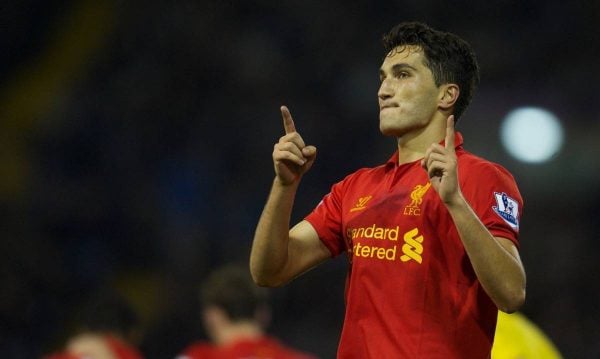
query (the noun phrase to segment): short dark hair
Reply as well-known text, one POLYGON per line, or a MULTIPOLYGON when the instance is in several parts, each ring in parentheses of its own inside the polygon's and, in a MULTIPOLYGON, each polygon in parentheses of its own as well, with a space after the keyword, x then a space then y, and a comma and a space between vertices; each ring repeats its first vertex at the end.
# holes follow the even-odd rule
POLYGON ((432 72, 436 86, 449 83, 457 84, 460 90, 460 94, 454 106, 455 121, 459 119, 471 101, 475 89, 479 82, 479 69, 474 52, 468 43, 454 34, 436 30, 421 22, 405 22, 397 25, 383 36, 383 44, 387 55, 398 46, 419 46, 423 51, 426 65, 432 72))
POLYGON ((201 288, 201 302, 203 307, 216 306, 224 310, 232 321, 247 320, 251 320, 256 319, 257 310, 267 304, 267 294, 265 289, 257 286, 253 281, 247 268, 242 266, 234 265, 227 265, 212 272, 205 281, 201 288))
POLYGON ((132 340, 140 325, 139 318, 134 308, 127 298, 115 290, 108 288, 102 288, 92 294, 89 301, 85 303, 79 317, 80 327, 81 331, 103 332, 115 334, 126 340, 132 340))

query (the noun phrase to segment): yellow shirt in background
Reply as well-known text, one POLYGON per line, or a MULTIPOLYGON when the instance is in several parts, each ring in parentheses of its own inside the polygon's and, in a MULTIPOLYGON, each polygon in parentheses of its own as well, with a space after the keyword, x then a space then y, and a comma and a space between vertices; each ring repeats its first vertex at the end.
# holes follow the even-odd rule
POLYGON ((508 314, 499 311, 495 337, 492 352, 491 359, 562 359, 560 352, 548 337, 532 322, 522 314, 518 313, 508 314))

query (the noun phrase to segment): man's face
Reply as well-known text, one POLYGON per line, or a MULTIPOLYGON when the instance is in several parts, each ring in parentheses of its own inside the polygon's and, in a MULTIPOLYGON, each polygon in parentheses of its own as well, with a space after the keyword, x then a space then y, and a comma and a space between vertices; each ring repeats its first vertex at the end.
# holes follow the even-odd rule
POLYGON ((435 84, 432 73, 424 63, 424 54, 420 47, 412 46, 406 46, 393 49, 385 59, 380 69, 380 77, 381 83, 378 93, 380 112, 380 130, 383 134, 398 137, 425 127, 429 124, 434 113, 437 109, 438 97, 441 91, 435 84))

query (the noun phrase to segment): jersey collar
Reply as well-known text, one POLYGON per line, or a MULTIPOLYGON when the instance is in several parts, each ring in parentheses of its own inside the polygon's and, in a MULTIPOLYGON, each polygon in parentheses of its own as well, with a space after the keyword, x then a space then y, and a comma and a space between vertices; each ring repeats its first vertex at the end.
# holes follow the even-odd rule
MULTIPOLYGON (((456 133, 455 131, 455 149, 459 149, 463 144, 463 137, 461 133, 457 131, 456 133)), ((398 163, 398 151, 397 149, 387 162, 387 164, 392 164, 397 165, 398 163)), ((445 144, 445 140, 443 140, 439 143, 443 146, 445 144)))

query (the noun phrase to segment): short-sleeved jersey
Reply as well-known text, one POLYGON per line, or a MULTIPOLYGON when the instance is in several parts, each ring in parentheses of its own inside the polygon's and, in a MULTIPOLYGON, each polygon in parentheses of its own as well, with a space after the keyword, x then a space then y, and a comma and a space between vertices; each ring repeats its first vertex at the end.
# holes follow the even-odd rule
POLYGON ((264 337, 256 339, 240 340, 226 346, 216 346, 212 344, 204 342, 199 342, 192 345, 185 350, 183 354, 179 355, 176 359, 313 359, 317 358, 309 354, 303 353, 287 347, 282 344, 277 340, 271 337, 264 337))
MULTIPOLYGON (((359 170, 335 185, 306 219, 314 227, 320 238, 334 256, 346 253, 350 263, 346 292, 346 313, 338 351, 339 358, 489 358, 496 322, 497 308, 479 283, 451 217, 435 190, 431 186, 427 174, 418 161, 399 165, 397 151, 385 165, 359 170)), ((504 168, 465 151, 462 146, 462 136, 457 133, 455 142, 458 161, 459 184, 463 195, 492 236, 507 238, 517 245, 522 199, 512 175, 504 168)))

